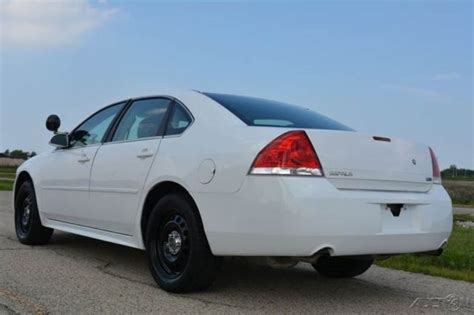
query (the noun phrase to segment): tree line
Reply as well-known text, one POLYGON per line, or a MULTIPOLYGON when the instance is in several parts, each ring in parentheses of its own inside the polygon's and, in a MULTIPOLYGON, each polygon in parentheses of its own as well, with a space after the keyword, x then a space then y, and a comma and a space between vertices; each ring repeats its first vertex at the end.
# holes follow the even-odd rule
POLYGON ((2 153, 0 153, 0 157, 14 158, 26 160, 33 157, 37 155, 37 153, 33 151, 31 152, 20 150, 19 149, 13 150, 11 151, 7 149, 2 153))
POLYGON ((450 167, 446 169, 441 172, 442 178, 447 179, 463 179, 474 180, 474 170, 462 168, 457 168, 457 166, 455 165, 451 165, 450 167))

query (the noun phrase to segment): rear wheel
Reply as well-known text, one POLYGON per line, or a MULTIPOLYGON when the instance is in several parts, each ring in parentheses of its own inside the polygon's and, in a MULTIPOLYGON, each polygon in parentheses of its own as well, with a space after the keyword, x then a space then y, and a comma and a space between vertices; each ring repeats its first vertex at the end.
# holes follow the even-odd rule
POLYGON ((39 216, 35 193, 33 185, 30 181, 26 181, 19 187, 15 202, 15 228, 17 237, 21 243, 29 245, 42 245, 48 243, 53 233, 53 229, 47 228, 42 226, 39 216))
POLYGON ((370 258, 362 258, 340 257, 321 257, 313 266, 320 274, 326 277, 333 278, 348 278, 357 276, 363 273, 369 269, 373 263, 374 260, 370 258))
POLYGON ((210 286, 215 279, 220 263, 220 259, 212 255, 204 231, 200 217, 193 203, 187 195, 178 193, 166 196, 159 200, 152 211, 146 233, 147 254, 152 275, 162 289, 172 292, 185 292, 201 290, 210 286))

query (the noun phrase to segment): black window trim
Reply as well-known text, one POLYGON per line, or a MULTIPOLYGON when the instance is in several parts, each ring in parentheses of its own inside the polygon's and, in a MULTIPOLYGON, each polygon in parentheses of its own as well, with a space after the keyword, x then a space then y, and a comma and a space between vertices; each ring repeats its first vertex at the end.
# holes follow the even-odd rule
POLYGON ((166 127, 170 118, 171 114, 173 111, 175 104, 175 100, 172 98, 170 98, 170 103, 168 107, 167 111, 161 125, 160 126, 158 130, 158 136, 163 138, 166 130, 166 127))
POLYGON ((127 103, 117 117, 117 120, 113 122, 112 128, 109 131, 102 144, 108 144, 128 142, 135 141, 140 141, 157 138, 158 137, 164 138, 180 136, 192 125, 194 121, 194 117, 188 108, 181 102, 174 97, 167 95, 158 95, 154 96, 137 97, 129 99, 127 103), (142 138, 138 139, 118 141, 114 141, 112 140, 117 129, 120 123, 127 112, 134 102, 148 99, 166 99, 170 101, 166 112, 162 122, 155 137, 142 138), (185 130, 179 134, 166 136, 165 134, 165 130, 171 115, 172 111, 176 105, 175 104, 182 107, 189 115, 191 119, 191 123, 187 126, 185 130))
POLYGON ((132 99, 128 99, 126 104, 124 106, 120 112, 119 112, 107 131, 107 132, 101 143, 102 144, 106 143, 113 133, 117 127, 123 116, 126 112, 130 105, 132 101, 132 99))
MULTIPOLYGON (((194 123, 195 119, 191 111, 179 100, 172 96, 166 95, 158 95, 154 96, 150 96, 130 98, 115 102, 100 109, 90 115, 76 126, 69 134, 70 137, 78 128, 95 115, 109 108, 124 103, 121 109, 114 118, 112 122, 107 129, 101 141, 95 144, 86 146, 85 147, 101 145, 107 143, 113 143, 124 142, 122 141, 112 141, 114 135, 119 124, 130 107, 135 101, 150 99, 157 99, 161 98, 170 100, 170 104, 169 104, 162 123, 159 129, 156 137, 166 138, 171 137, 176 137, 180 136, 194 123), (175 105, 181 106, 189 115, 191 119, 191 123, 179 134, 169 135, 165 135, 166 130, 165 130, 171 115, 173 109, 175 105)), ((73 147, 71 146, 66 149, 85 148, 83 147, 73 147)), ((151 138, 144 138, 142 139, 136 139, 130 141, 137 141, 151 138)))
MULTIPOLYGON (((104 135, 101 140, 97 143, 93 145, 98 145, 103 144, 108 137, 109 134, 112 128, 127 106, 128 106, 131 99, 124 99, 126 100, 119 101, 106 106, 98 110, 90 115, 85 119, 78 124, 70 133, 69 131, 68 137, 72 136, 78 129, 81 126, 90 119, 101 112, 110 108, 118 105, 123 104, 122 108, 120 110, 115 116, 111 123, 108 127, 104 135)), ((77 148, 70 145, 67 149, 72 149, 77 148)), ((81 146, 80 148, 88 147, 92 145, 81 146)))
POLYGON ((179 137, 185 133, 194 122, 195 121, 194 117, 189 109, 182 103, 178 100, 174 99, 172 104, 171 109, 166 118, 166 121, 163 130, 163 138, 166 138, 179 137), (188 114, 191 119, 191 122, 184 128, 182 132, 178 133, 179 134, 166 135, 166 128, 168 124, 172 114, 174 113, 175 107, 176 107, 179 106, 188 114))
POLYGON ((135 141, 141 141, 151 139, 158 137, 162 137, 162 129, 163 123, 167 118, 169 114, 170 109, 172 106, 174 100, 167 96, 149 96, 143 97, 131 98, 120 114, 116 122, 114 122, 113 127, 107 135, 103 144, 108 144, 128 142, 135 141), (149 99, 164 99, 169 100, 169 104, 167 106, 166 112, 162 122, 159 128, 156 136, 152 137, 142 138, 130 140, 125 140, 113 141, 113 138, 116 132, 119 125, 122 121, 124 117, 134 102, 145 100, 149 99))

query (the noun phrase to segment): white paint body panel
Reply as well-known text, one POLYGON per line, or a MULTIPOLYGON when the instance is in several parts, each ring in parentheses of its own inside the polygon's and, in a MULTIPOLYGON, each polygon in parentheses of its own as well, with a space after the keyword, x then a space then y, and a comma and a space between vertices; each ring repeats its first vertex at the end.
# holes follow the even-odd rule
POLYGON ((321 249, 329 248, 334 255, 388 254, 427 251, 437 249, 448 239, 452 226, 452 213, 450 199, 442 186, 436 185, 428 194, 396 192, 338 190, 326 178, 310 178, 282 177, 277 179, 267 176, 249 176, 245 181, 240 191, 232 195, 212 194, 197 194, 195 198, 200 208, 209 210, 202 213, 206 228, 208 238, 215 254, 226 255, 279 256, 311 256, 321 249), (385 207, 386 203, 404 203, 408 208, 395 218, 385 207))
POLYGON ((84 216, 90 219, 88 226, 132 236, 135 228, 135 219, 146 178, 158 151, 161 138, 154 138, 141 141, 134 141, 113 143, 108 143, 101 146, 97 153, 91 174, 89 200, 91 205, 84 216))
POLYGON ((34 178, 36 192, 42 203, 41 210, 47 218, 78 224, 84 224, 84 219, 83 212, 90 207, 89 198, 89 177, 93 161, 99 146, 95 145, 89 147, 75 148, 67 150, 56 150, 46 155, 42 155, 37 164, 32 160, 33 165, 37 167, 37 171, 40 175, 34 178))
POLYGON ((327 178, 338 188, 345 189, 392 191, 405 191, 426 192, 432 187, 432 165, 429 147, 412 142, 391 138, 389 142, 374 140, 373 136, 355 132, 348 132, 324 130, 306 130, 314 146, 317 150, 327 178), (343 176, 339 174, 350 174, 350 176, 343 176))
POLYGON ((86 163, 76 163, 81 150, 57 150, 37 156, 20 167, 17 173, 28 172, 35 185, 42 223, 48 227, 137 248, 144 248, 140 223, 145 199, 149 191, 159 183, 170 181, 180 185, 187 190, 197 205, 212 252, 216 255, 271 256, 309 256, 324 248, 329 248, 334 255, 352 255, 418 252, 438 249, 448 238, 452 227, 452 209, 450 199, 442 186, 425 181, 431 173, 428 149, 422 145, 395 139, 390 143, 370 143, 370 136, 357 133, 316 130, 306 130, 319 156, 327 177, 296 177, 248 175, 249 169, 258 152, 276 137, 292 128, 249 127, 226 109, 200 93, 192 91, 165 91, 159 96, 172 96, 186 106, 194 117, 194 121, 182 135, 135 141, 103 144, 99 146, 87 148, 91 161, 86 163), (406 206, 399 217, 395 217, 384 207, 388 203, 400 203, 406 206), (329 175, 331 171, 351 171, 352 178, 329 175), (146 148, 152 155, 144 159, 136 158, 146 148), (412 159, 417 159, 417 166, 410 164, 412 159))

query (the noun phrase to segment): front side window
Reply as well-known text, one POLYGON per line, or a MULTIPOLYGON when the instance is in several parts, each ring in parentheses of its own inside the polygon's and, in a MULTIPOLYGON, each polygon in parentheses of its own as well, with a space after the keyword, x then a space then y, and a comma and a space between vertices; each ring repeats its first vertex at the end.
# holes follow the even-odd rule
POLYGON ((275 127, 298 128, 318 129, 337 130, 352 131, 354 130, 338 122, 307 108, 270 100, 250 97, 222 94, 209 93, 203 93, 226 108, 249 126, 264 126, 275 127))
POLYGON ((159 136, 159 131, 165 117, 166 112, 171 102, 169 99, 161 98, 156 98, 152 99, 146 99, 134 101, 120 122, 112 139, 112 141, 127 141, 159 136))
POLYGON ((121 110, 126 103, 127 102, 124 102, 108 107, 102 110, 95 114, 84 122, 73 131, 70 137, 70 142, 72 147, 78 147, 101 143, 108 129, 116 116, 121 110))
POLYGON ((173 110, 167 124, 166 128, 165 135, 175 135, 180 134, 192 123, 192 119, 189 113, 179 104, 175 103, 173 110))

